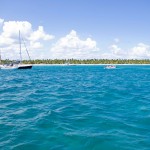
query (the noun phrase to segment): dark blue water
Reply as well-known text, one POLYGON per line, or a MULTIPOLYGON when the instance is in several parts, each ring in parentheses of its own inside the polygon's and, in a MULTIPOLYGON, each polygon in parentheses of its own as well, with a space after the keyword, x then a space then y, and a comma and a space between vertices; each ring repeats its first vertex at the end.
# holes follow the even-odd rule
POLYGON ((105 69, 101 66, 63 66, 35 67, 35 66, 30 70, 0 70, 0 149, 3 150, 150 150, 150 66, 118 66, 117 69, 105 69))

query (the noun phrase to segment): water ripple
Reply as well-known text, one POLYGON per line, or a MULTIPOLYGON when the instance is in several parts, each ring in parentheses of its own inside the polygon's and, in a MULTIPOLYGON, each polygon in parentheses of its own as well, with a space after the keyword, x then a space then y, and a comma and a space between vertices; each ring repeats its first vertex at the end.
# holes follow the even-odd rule
POLYGON ((150 77, 149 66, 119 66, 118 69, 112 70, 107 70, 100 66, 52 66, 46 67, 35 67, 31 70, 12 70, 10 71, 0 70, 0 80, 1 84, 0 89, 0 149, 5 150, 13 149, 14 150, 28 150, 32 149, 41 150, 56 150, 60 149, 69 150, 84 150, 82 149, 97 150, 101 149, 108 150, 149 150, 150 146, 149 142, 150 136, 150 95, 149 90, 150 82, 150 77))

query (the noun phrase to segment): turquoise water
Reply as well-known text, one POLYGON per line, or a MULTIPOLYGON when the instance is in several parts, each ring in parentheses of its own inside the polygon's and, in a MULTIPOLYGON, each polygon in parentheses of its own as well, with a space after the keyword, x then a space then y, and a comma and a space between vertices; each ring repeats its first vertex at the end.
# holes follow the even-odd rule
POLYGON ((150 66, 118 66, 117 69, 108 70, 103 68, 103 66, 45 66, 39 67, 34 66, 32 70, 0 70, 0 149, 3 150, 150 150, 150 66))

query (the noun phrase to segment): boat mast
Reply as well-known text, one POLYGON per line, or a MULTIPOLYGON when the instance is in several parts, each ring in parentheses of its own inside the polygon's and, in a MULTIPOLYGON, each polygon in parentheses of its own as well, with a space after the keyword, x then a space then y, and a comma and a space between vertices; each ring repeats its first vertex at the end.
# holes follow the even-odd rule
POLYGON ((1 49, 0 51, 0 65, 1 63, 1 49))
POLYGON ((19 42, 20 54, 20 63, 22 63, 22 59, 21 46, 21 41, 20 30, 19 31, 19 42))

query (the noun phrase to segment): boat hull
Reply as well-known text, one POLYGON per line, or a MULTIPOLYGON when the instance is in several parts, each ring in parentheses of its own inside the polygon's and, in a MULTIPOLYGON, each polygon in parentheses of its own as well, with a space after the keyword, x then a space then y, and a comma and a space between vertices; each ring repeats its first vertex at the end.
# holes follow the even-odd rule
POLYGON ((32 67, 32 65, 21 65, 23 66, 18 66, 18 69, 31 69, 32 67))

